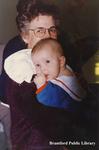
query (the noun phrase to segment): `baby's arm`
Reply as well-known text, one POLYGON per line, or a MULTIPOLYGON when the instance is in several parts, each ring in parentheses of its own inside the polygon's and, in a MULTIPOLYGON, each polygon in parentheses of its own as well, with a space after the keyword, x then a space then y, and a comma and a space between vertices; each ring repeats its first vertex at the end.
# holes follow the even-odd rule
MULTIPOLYGON (((41 103, 47 106, 55 107, 58 108, 62 108, 66 109, 70 111, 75 111, 77 108, 78 110, 78 108, 80 104, 80 102, 75 100, 76 96, 75 98, 71 97, 70 93, 66 92, 68 91, 68 89, 67 87, 65 91, 64 88, 61 87, 64 87, 64 80, 63 83, 60 81, 56 79, 51 81, 48 81, 47 83, 46 78, 43 74, 39 74, 35 77, 34 81, 37 86, 37 90, 36 92, 37 96, 37 100, 41 103), (56 84, 54 82, 55 80, 56 84)), ((69 87, 70 89, 72 88, 70 87, 69 87)))
POLYGON ((56 85, 49 81, 50 82, 47 82, 39 88, 38 89, 36 93, 37 95, 37 100, 41 103, 47 106, 53 107, 57 108, 66 109, 70 111, 75 111, 75 108, 76 110, 79 104, 80 103, 71 98, 69 94, 62 89, 61 87, 56 85))
POLYGON ((36 92, 38 101, 43 104, 46 105, 54 107, 61 107, 57 105, 61 105, 57 103, 61 100, 62 100, 60 95, 59 93, 60 87, 58 87, 49 81, 50 82, 46 82, 46 78, 44 74, 40 73, 41 74, 36 74, 34 78, 34 83, 36 84, 37 90, 36 92))

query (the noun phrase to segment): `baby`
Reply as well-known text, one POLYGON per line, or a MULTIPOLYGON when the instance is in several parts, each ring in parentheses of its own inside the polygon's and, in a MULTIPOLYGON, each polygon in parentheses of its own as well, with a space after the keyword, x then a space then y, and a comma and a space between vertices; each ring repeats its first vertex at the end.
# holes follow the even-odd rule
POLYGON ((71 68, 67 65, 66 64, 66 58, 65 58, 63 50, 60 44, 55 40, 49 38, 47 39, 43 39, 36 44, 32 50, 31 57, 32 55, 32 60, 36 70, 36 74, 34 78, 34 81, 36 85, 37 89, 36 94, 37 94, 37 98, 39 102, 47 106, 53 107, 66 109, 70 111, 74 111, 78 108, 80 103, 84 97, 85 96, 85 92, 80 85, 76 77, 71 68))

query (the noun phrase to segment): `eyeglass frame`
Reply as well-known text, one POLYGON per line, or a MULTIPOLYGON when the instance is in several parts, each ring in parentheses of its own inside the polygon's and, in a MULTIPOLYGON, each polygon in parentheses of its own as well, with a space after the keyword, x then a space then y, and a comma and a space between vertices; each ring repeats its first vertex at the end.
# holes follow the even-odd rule
POLYGON ((35 36, 38 38, 42 38, 46 33, 47 30, 51 36, 51 30, 52 28, 56 29, 56 36, 59 32, 58 27, 54 26, 49 27, 51 28, 38 27, 34 29, 28 29, 29 31, 33 31, 35 36), (44 31, 42 35, 43 36, 37 36, 36 31, 38 29, 44 29, 44 31))

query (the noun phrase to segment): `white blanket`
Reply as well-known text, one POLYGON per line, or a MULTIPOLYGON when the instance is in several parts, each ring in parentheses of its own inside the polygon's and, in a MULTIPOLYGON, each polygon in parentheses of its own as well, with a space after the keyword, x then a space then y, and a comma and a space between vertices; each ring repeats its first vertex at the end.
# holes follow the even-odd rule
POLYGON ((32 75, 36 73, 35 70, 35 68, 32 62, 31 55, 31 49, 25 49, 21 50, 17 52, 16 52, 8 57, 6 59, 4 63, 4 68, 9 77, 16 82, 20 84, 24 81, 28 82, 29 84, 31 81, 32 75))

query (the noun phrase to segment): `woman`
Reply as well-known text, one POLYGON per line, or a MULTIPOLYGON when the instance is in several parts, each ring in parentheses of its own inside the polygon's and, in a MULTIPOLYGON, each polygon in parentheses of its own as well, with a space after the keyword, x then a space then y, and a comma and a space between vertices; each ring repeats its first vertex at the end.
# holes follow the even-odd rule
MULTIPOLYGON (((70 114, 68 116, 68 112, 64 112, 64 111, 59 109, 59 110, 48 107, 42 106, 44 105, 39 104, 35 98, 35 91, 36 89, 34 83, 32 83, 22 82, 21 84, 17 84, 17 83, 8 78, 7 80, 6 91, 6 96, 7 100, 10 105, 11 113, 11 134, 12 146, 12 150, 36 150, 36 149, 40 150, 49 149, 53 150, 57 149, 58 150, 63 149, 63 146, 59 145, 60 146, 49 145, 50 141, 56 141, 63 140, 65 135, 63 134, 66 133, 68 138, 71 133, 71 128, 70 126, 72 122, 69 118, 70 114), (64 132, 64 128, 65 126, 66 130, 64 132), (68 134, 68 129, 70 129, 70 130, 68 134)), ((46 38, 50 38, 57 39, 58 34, 59 22, 60 22, 58 14, 59 14, 56 7, 54 6, 38 0, 37 1, 29 0, 23 1, 19 1, 19 2, 17 6, 17 11, 18 11, 16 19, 17 25, 20 32, 20 34, 23 40, 26 44, 28 48, 32 48, 39 40, 46 38)))

